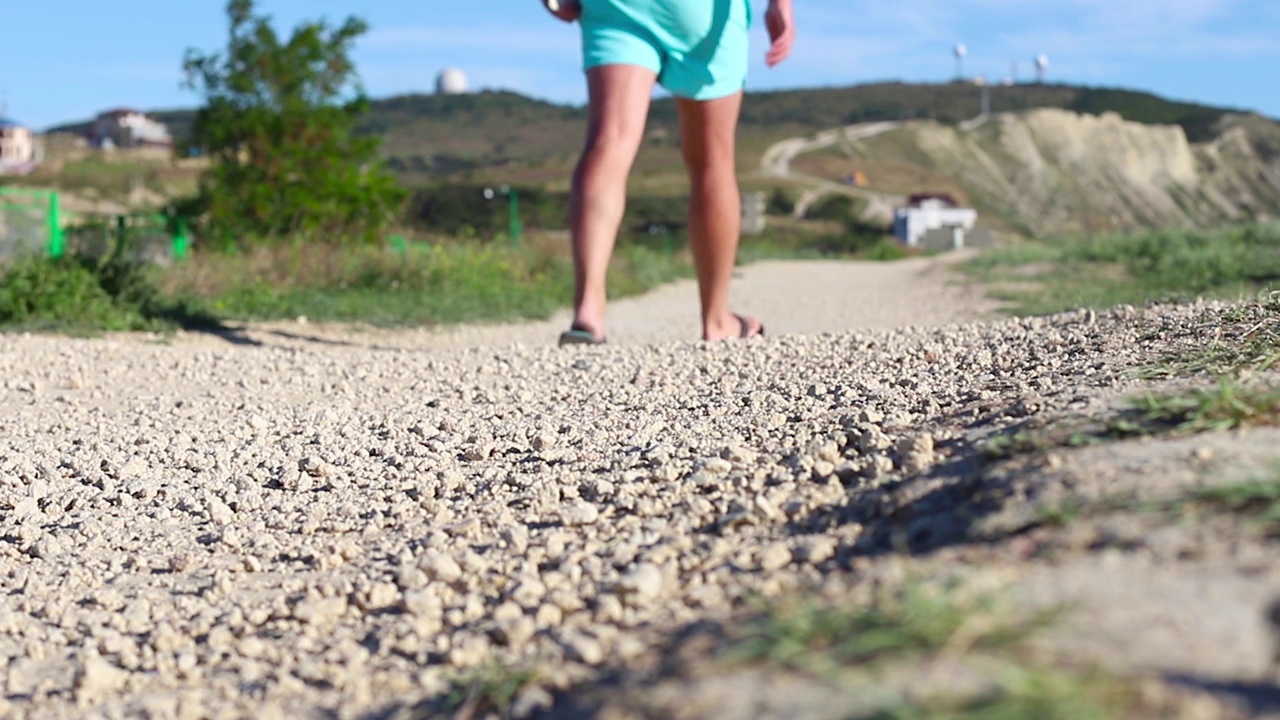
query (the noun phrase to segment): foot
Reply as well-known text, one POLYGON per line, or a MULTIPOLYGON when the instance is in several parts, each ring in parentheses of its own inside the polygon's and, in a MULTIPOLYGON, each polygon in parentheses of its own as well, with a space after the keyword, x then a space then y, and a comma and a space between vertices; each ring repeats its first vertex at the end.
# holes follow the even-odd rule
POLYGON ((731 314, 715 323, 708 323, 704 325, 703 339, 712 341, 735 337, 744 339, 754 337, 762 337, 766 334, 763 324, 756 317, 731 314))
POLYGON ((579 324, 575 323, 570 329, 560 335, 558 345, 561 347, 572 345, 601 345, 606 343, 605 337, 579 324))

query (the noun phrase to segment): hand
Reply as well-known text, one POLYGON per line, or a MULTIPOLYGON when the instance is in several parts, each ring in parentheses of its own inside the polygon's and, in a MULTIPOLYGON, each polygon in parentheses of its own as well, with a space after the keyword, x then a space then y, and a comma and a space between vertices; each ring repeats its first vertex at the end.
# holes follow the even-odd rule
POLYGON ((565 22, 573 22, 578 20, 581 15, 581 6, 579 0, 542 0, 544 5, 549 12, 559 19, 565 22))
POLYGON ((766 57, 766 63, 771 68, 776 66, 790 55, 795 38, 795 27, 791 0, 771 0, 765 17, 767 29, 772 42, 766 57))

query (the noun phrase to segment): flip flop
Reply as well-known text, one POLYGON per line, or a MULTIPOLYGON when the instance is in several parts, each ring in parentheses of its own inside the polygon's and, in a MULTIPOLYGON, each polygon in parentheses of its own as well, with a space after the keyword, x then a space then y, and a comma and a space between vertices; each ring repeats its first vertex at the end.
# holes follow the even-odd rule
POLYGON ((749 320, 744 316, 735 314, 734 316, 738 321, 740 325, 740 333, 739 337, 745 339, 752 337, 765 337, 765 332, 764 326, 761 322, 758 334, 751 335, 751 328, 749 320))
POLYGON ((578 327, 574 327, 560 335, 558 345, 562 347, 576 345, 601 345, 605 344, 605 338, 597 338, 591 331, 578 327))

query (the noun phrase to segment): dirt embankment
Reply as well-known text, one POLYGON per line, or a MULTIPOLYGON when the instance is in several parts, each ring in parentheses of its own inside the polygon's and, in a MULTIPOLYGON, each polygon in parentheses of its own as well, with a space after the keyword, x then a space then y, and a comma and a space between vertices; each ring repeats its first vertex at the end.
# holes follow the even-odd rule
POLYGON ((1263 221, 1280 217, 1280 129, 1272 122, 1248 115, 1223 119, 1219 136, 1207 143, 1191 143, 1181 127, 1129 123, 1116 114, 1084 115, 1057 109, 1038 109, 1016 114, 1002 114, 955 128, 929 122, 910 124, 844 144, 845 159, 809 157, 800 164, 835 172, 868 171, 872 191, 918 192, 928 190, 954 191, 981 208, 987 220, 1027 235, 1090 234, 1157 228, 1215 226, 1230 222, 1263 221))

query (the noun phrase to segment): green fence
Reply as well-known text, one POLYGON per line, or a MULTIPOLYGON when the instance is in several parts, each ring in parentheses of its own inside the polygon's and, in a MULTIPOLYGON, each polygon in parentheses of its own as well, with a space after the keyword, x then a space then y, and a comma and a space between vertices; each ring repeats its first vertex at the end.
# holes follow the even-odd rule
POLYGON ((0 257, 44 252, 54 257, 64 255, 66 248, 59 198, 56 192, 0 187, 0 257))
POLYGON ((132 261, 147 263, 162 263, 187 257, 190 247, 190 238, 183 219, 154 214, 140 214, 118 215, 98 213, 67 213, 68 223, 64 231, 66 251, 84 257, 100 258, 110 255, 123 256, 132 261))
POLYGON ((0 187, 0 259, 23 254, 44 254, 56 258, 69 253, 101 258, 109 253, 124 252, 140 262, 162 262, 185 258, 191 248, 191 238, 184 219, 158 214, 119 214, 84 212, 63 212, 58 192, 0 187))

